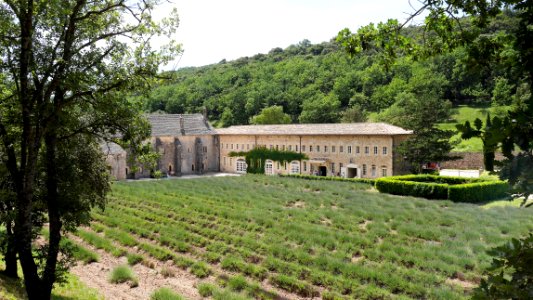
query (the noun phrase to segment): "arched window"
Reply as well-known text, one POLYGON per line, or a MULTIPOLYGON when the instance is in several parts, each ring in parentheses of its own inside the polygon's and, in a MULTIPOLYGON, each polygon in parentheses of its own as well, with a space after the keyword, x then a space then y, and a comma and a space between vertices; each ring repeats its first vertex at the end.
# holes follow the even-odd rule
POLYGON ((271 175, 275 174, 273 172, 273 161, 271 160, 266 160, 265 163, 265 174, 267 175, 271 175))
POLYGON ((243 159, 238 159, 236 162, 236 172, 239 173, 246 173, 247 166, 245 160, 243 159))
POLYGON ((290 173, 293 174, 299 174, 300 172, 300 162, 298 161, 292 161, 290 167, 290 173))

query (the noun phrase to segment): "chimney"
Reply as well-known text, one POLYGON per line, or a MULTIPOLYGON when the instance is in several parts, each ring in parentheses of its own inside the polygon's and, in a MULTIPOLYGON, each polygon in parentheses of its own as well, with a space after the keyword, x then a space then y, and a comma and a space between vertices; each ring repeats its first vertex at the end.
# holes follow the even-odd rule
POLYGON ((185 135, 184 120, 182 115, 181 114, 179 118, 180 126, 180 130, 182 135, 185 135))

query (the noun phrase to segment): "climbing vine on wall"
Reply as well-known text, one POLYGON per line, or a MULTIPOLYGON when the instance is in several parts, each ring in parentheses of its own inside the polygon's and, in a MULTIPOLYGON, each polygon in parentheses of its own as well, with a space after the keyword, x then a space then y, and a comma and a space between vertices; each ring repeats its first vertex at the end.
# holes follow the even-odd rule
POLYGON ((287 162, 303 160, 309 158, 304 154, 291 151, 287 151, 272 149, 268 149, 265 147, 258 147, 254 149, 246 152, 230 152, 229 155, 231 157, 244 157, 247 165, 247 173, 260 174, 264 173, 265 160, 270 160, 282 163, 287 162))

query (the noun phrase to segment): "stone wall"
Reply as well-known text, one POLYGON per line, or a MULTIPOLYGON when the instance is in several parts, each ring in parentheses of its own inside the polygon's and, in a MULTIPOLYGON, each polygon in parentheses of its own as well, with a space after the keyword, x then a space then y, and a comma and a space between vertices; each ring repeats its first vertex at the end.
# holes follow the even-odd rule
MULTIPOLYGON (((248 151, 257 146, 263 146, 270 149, 289 150, 306 154, 310 158, 301 162, 299 169, 301 174, 313 174, 314 170, 325 169, 327 175, 341 175, 341 165, 345 171, 347 167, 357 170, 357 177, 374 178, 393 175, 393 136, 366 136, 337 135, 309 136, 281 135, 220 135, 220 169, 224 172, 236 172, 238 157, 229 157, 230 152, 248 151)), ((273 174, 286 174, 291 172, 291 164, 273 163, 273 174)))
MULTIPOLYGON (((449 161, 441 163, 440 166, 441 169, 462 169, 460 170, 474 169, 475 170, 484 169, 483 158, 483 154, 480 152, 453 152, 452 155, 461 157, 460 159, 453 161, 449 161)), ((496 153, 495 158, 498 162, 499 159, 500 161, 504 159, 503 153, 496 153)))

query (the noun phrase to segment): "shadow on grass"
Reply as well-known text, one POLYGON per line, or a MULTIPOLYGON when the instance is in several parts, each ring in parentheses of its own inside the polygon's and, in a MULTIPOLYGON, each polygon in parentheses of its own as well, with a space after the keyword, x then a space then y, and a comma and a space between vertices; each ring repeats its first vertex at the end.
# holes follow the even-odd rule
POLYGON ((7 295, 5 296, 11 295, 17 299, 27 299, 27 297, 22 279, 11 278, 7 276, 2 272, 0 270, 0 296, 2 296, 1 292, 2 293, 7 293, 7 295))

